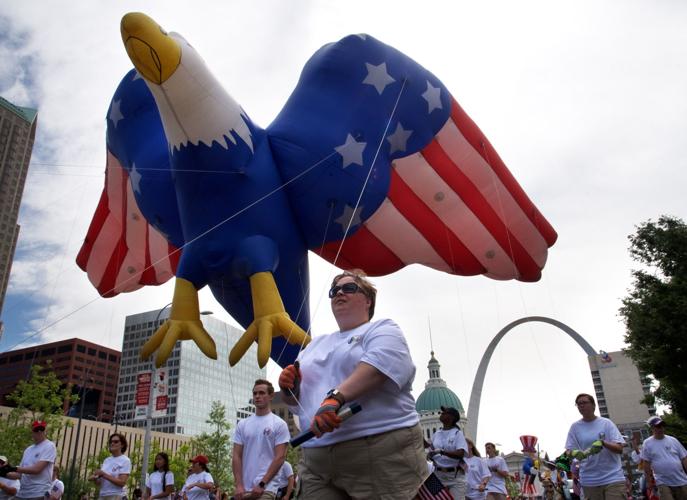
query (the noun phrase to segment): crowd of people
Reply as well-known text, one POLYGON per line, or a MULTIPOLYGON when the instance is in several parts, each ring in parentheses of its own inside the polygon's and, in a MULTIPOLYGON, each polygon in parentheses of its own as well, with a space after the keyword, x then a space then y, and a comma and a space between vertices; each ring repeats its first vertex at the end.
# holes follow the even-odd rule
MULTIPOLYGON (((278 379, 283 398, 311 436, 304 442, 296 473, 285 459, 290 438, 287 424, 270 410, 275 391, 269 380, 255 380, 253 391, 255 414, 239 422, 233 436, 232 472, 235 484, 234 492, 222 492, 216 487, 206 455, 193 457, 184 486, 176 492, 167 454, 158 453, 144 489, 136 492, 143 499, 184 500, 264 500, 301 498, 314 500, 435 498, 443 490, 455 500, 502 500, 519 497, 552 500, 618 500, 627 498, 626 483, 620 460, 625 440, 611 420, 595 415, 595 400, 590 394, 579 394, 574 401, 582 418, 571 425, 562 455, 550 463, 537 456, 534 436, 520 436, 526 458, 521 477, 514 477, 493 443, 485 443, 485 458, 459 428, 460 414, 456 408, 441 407, 440 426, 429 443, 423 437, 411 390, 416 371, 402 330, 389 319, 373 320, 377 290, 360 272, 345 272, 335 277, 330 290, 331 308, 339 329, 331 334, 318 336, 301 351, 295 363, 284 368, 278 379), (355 402, 363 410, 344 423, 341 412, 355 402)), ((0 455, 0 499, 59 499, 65 489, 57 477, 55 445, 45 437, 46 422, 33 422, 33 445, 28 447, 19 466, 12 466, 0 455)), ((687 450, 674 438, 665 433, 663 420, 653 416, 648 422, 653 434, 635 449, 636 460, 643 465, 648 483, 655 484, 661 500, 687 500, 687 450)), ((131 470, 126 438, 119 432, 108 437, 110 455, 89 478, 99 486, 99 499, 122 500, 131 470)))

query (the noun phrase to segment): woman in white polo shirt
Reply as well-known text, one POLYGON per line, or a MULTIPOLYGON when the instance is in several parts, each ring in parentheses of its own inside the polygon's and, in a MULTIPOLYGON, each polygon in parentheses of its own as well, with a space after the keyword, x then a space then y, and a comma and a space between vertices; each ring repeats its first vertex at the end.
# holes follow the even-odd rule
POLYGON ((111 455, 105 459, 100 469, 95 470, 90 479, 96 482, 100 487, 99 498, 102 500, 120 500, 124 495, 124 490, 131 471, 131 463, 128 457, 123 454, 127 449, 128 446, 126 438, 121 434, 115 433, 109 436, 109 447, 111 455))
POLYGON ((428 474, 419 419, 411 391, 415 368, 404 336, 397 324, 387 319, 372 321, 376 299, 376 290, 360 271, 342 273, 334 278, 329 294, 332 311, 340 330, 328 335, 316 336, 298 356, 299 368, 291 364, 283 370, 279 382, 285 401, 298 416, 302 425, 310 427, 317 437, 303 444, 303 456, 298 468, 302 482, 300 497, 307 499, 342 498, 412 498, 428 474), (337 413, 343 405, 359 402, 363 410, 342 425, 337 413))

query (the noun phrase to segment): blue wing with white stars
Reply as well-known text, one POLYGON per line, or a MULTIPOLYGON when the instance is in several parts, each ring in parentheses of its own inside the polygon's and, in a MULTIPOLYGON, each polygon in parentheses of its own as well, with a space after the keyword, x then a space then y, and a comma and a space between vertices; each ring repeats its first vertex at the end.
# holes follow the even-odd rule
POLYGON ((470 275, 483 274, 496 279, 538 280, 550 246, 555 242, 556 233, 525 194, 477 126, 472 122, 441 82, 434 75, 407 56, 368 35, 352 35, 318 50, 305 65, 297 86, 280 114, 267 130, 273 154, 286 186, 287 194, 309 247, 340 267, 360 267, 371 275, 386 275, 414 262, 454 274, 470 275))

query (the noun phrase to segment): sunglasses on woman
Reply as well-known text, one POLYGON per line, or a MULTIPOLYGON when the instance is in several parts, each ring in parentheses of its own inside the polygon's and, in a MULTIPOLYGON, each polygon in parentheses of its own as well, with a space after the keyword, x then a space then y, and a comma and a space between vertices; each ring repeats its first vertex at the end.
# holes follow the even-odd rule
POLYGON ((332 287, 329 291, 329 298, 333 298, 337 295, 340 290, 345 294, 354 294, 360 291, 362 291, 359 285, 353 282, 349 282, 342 285, 336 285, 332 287))

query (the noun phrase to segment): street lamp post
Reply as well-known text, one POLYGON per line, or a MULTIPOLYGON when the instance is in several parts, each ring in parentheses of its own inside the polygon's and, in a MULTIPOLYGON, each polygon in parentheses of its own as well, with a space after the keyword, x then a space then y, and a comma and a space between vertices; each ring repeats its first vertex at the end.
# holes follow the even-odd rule
MULTIPOLYGON (((140 483, 142 489, 145 486, 147 474, 151 443, 152 425, 152 417, 154 402, 154 389, 158 375, 155 363, 155 359, 153 359, 153 369, 147 410, 146 413, 146 422, 144 438, 144 446, 142 463, 141 468, 141 476, 140 483)), ((153 323, 157 328, 157 322, 165 309, 166 309, 173 304, 171 302, 160 309, 153 323)), ((200 315, 208 315, 213 314, 213 311, 201 311, 200 315)))
POLYGON ((85 374, 82 379, 79 416, 77 426, 77 430, 73 448, 73 452, 69 475, 70 489, 73 486, 77 452, 78 444, 79 444, 80 434, 83 417, 85 402, 85 396, 88 390, 86 386, 85 374))

